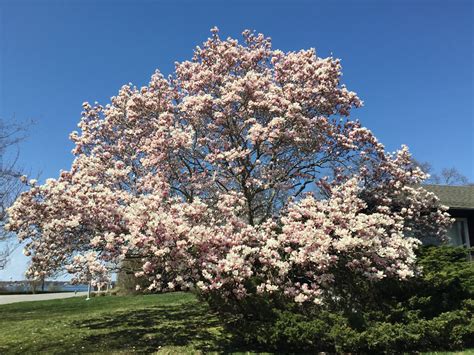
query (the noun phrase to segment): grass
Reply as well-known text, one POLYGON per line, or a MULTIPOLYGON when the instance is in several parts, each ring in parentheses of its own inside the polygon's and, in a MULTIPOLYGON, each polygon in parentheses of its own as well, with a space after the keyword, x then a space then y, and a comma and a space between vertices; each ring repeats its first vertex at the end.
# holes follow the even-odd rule
MULTIPOLYGON (((46 301, 24 302, 4 305, 0 305, 0 354, 35 354, 39 353, 58 354, 85 353, 127 353, 191 354, 215 352, 248 352, 254 349, 238 347, 238 341, 225 331, 223 324, 216 315, 211 312, 205 303, 199 302, 193 294, 177 292, 159 295, 95 297, 88 301, 81 297, 46 301)), ((474 349, 469 349, 455 354, 474 354, 474 349)), ((449 354, 444 352, 433 352, 425 354, 449 354)))
POLYGON ((136 352, 141 353, 159 352, 169 354, 184 353, 246 351, 251 349, 238 349, 233 344, 232 337, 224 331, 222 324, 204 303, 198 301, 193 294, 178 292, 160 295, 95 297, 88 301, 81 297, 43 301, 17 303, 0 306, 0 353, 56 353, 89 353, 93 352, 120 353, 136 352))

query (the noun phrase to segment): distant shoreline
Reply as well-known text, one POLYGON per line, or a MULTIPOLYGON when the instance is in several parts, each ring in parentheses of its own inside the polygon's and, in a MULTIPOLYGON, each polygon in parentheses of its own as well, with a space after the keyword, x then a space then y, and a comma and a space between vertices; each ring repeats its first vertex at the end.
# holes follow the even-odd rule
POLYGON ((87 291, 88 286, 81 284, 73 284, 69 281, 49 281, 47 280, 43 282, 33 282, 26 280, 20 281, 0 281, 0 295, 12 295, 35 294, 48 294, 52 293, 75 292, 87 291), (33 286, 34 288, 34 293, 33 290, 33 286))
MULTIPOLYGON (((43 294, 62 293, 72 293, 76 292, 75 290, 65 290, 53 291, 55 290, 47 291, 48 290, 42 291, 35 291, 34 294, 31 290, 23 291, 2 291, 4 290, 0 291, 0 296, 9 295, 24 295, 39 294, 43 294)), ((83 292, 84 291, 81 287, 81 289, 78 289, 77 292, 83 292)))

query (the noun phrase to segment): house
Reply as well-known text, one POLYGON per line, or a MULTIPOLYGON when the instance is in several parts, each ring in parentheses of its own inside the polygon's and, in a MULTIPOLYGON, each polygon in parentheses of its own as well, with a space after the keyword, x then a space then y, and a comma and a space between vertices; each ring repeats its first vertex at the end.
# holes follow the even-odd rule
POLYGON ((449 240, 449 244, 459 246, 474 247, 474 186, 458 186, 436 185, 424 185, 423 187, 427 190, 437 195, 443 205, 448 206, 450 215, 456 220, 453 224, 448 232, 449 240))

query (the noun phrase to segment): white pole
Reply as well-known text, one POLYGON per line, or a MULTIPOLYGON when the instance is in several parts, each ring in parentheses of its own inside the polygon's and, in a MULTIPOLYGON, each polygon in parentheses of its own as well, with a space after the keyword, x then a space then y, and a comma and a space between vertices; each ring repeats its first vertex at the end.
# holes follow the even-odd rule
POLYGON ((91 281, 89 281, 88 286, 88 292, 87 296, 86 301, 89 300, 90 300, 91 290, 91 281))

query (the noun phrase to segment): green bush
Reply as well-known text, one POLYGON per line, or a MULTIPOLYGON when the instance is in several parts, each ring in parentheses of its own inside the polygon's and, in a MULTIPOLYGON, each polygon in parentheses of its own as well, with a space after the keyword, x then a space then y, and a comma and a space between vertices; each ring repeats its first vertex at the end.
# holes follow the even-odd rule
POLYGON ((439 350, 451 350, 460 349, 469 346, 470 337, 474 334, 469 324, 473 315, 473 313, 463 310, 444 313, 430 320, 424 319, 415 319, 406 323, 397 323, 377 322, 370 325, 365 331, 359 334, 366 344, 359 347, 359 351, 376 353, 383 352, 394 352, 396 353, 410 351, 439 350))
POLYGON ((353 297, 329 304, 325 308, 313 306, 300 307, 277 298, 253 297, 242 302, 221 301, 218 297, 208 299, 210 305, 225 318, 230 329, 240 341, 261 349, 296 352, 321 352, 390 353, 463 349, 474 346, 474 263, 468 262, 466 249, 443 246, 439 247, 422 247, 419 253, 418 264, 423 270, 419 276, 408 281, 400 282, 388 280, 374 284, 365 283, 355 280, 351 285, 359 294, 353 297))

